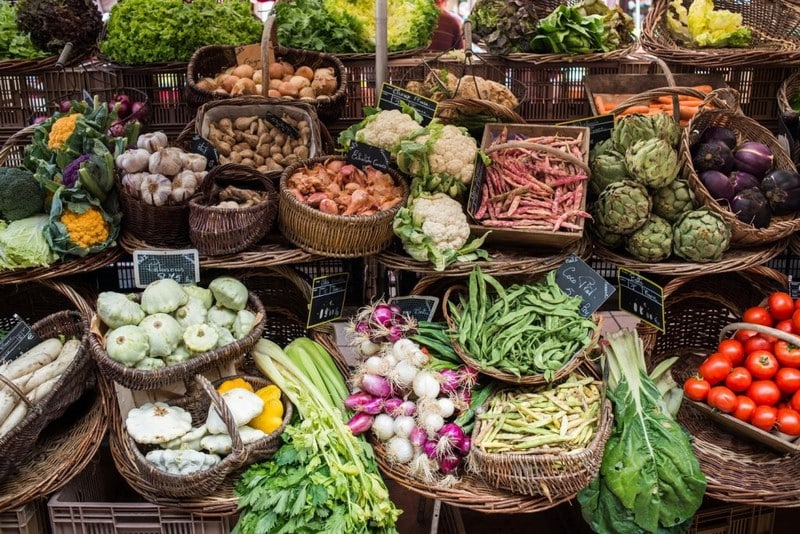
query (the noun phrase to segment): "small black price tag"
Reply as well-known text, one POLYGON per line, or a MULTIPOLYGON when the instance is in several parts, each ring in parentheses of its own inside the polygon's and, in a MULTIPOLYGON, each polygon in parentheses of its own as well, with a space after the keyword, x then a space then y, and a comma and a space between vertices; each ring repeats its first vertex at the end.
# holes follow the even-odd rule
POLYGON ((425 126, 433 120, 438 103, 436 101, 406 90, 400 87, 384 83, 381 89, 379 101, 377 107, 382 110, 389 110, 394 109, 401 110, 403 102, 413 108, 421 115, 422 119, 421 125, 425 126))
POLYGON ((339 318, 341 317, 344 309, 349 273, 339 273, 318 277, 313 279, 312 286, 312 296, 309 308, 309 314, 307 324, 307 328, 312 328, 339 318))
POLYGON ((134 274, 134 282, 136 287, 143 288, 156 280, 170 278, 181 284, 195 284, 200 280, 199 263, 199 254, 197 249, 187 249, 183 250, 170 250, 166 251, 156 250, 135 250, 133 254, 134 274))
POLYGON ((207 161, 207 165, 206 169, 209 170, 219 163, 219 155, 217 150, 211 142, 200 135, 196 133, 192 135, 190 146, 190 151, 201 155, 205 157, 207 161))
POLYGON ((576 255, 572 253, 558 269, 556 273, 556 283, 564 292, 571 296, 580 296, 583 300, 580 310, 582 316, 587 317, 596 311, 614 293, 615 289, 613 285, 608 283, 603 277, 576 255))
POLYGON ((299 133, 297 129, 293 126, 278 116, 271 112, 265 112, 265 119, 269 122, 284 134, 289 136, 295 139, 299 138, 299 133))
POLYGON ((664 314, 664 303, 663 288, 657 284, 635 272, 622 268, 618 268, 619 300, 619 309, 633 314, 660 331, 664 332, 665 319, 664 314))
POLYGON ((39 337, 23 319, 15 314, 16 323, 0 342, 0 361, 9 361, 17 358, 28 350, 34 347, 42 341, 39 337))
POLYGON ((394 297, 389 299, 389 303, 398 305, 404 315, 409 315, 418 321, 431 321, 435 313, 439 302, 439 298, 434 296, 403 296, 401 297, 394 297))
POLYGON ((563 125, 589 127, 590 133, 590 148, 599 142, 610 139, 612 131, 614 127, 614 114, 606 114, 559 123, 556 125, 563 125))
POLYGON ((793 280, 790 275, 788 283, 788 291, 792 298, 796 299, 800 298, 800 280, 793 280))
POLYGON ((371 166, 383 172, 388 172, 391 160, 391 156, 389 152, 381 148, 366 144, 360 143, 352 140, 350 146, 346 154, 346 161, 362 169, 367 166, 371 166))

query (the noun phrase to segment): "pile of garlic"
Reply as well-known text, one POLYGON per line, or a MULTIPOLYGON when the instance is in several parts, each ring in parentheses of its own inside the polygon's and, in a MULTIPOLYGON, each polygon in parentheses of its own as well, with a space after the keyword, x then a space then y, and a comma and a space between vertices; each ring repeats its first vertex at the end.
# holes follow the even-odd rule
POLYGON ((150 205, 159 206, 179 204, 186 202, 198 189, 206 175, 207 159, 199 154, 189 153, 177 147, 169 147, 167 136, 162 132, 141 134, 137 140, 137 147, 128 149, 115 159, 116 167, 122 172, 121 185, 129 195, 150 205))

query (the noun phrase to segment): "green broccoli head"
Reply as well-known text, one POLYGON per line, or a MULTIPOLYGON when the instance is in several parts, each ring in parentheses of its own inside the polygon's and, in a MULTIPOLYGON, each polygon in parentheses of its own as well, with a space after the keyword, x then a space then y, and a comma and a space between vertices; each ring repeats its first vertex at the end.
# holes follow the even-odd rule
POLYGON ((40 185, 31 172, 23 168, 9 167, 0 167, 0 216, 9 221, 22 219, 43 211, 44 201, 44 193, 40 185))

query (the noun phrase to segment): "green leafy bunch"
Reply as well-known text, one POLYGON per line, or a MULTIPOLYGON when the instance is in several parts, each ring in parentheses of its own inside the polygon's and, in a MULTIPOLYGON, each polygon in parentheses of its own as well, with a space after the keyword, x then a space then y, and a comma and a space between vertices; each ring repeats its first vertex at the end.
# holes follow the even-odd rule
POLYGON ((0 1, 0 60, 13 59, 34 59, 49 56, 48 52, 38 49, 32 42, 29 34, 21 30, 18 26, 16 12, 13 6, 9 3, 5 1, 0 1))

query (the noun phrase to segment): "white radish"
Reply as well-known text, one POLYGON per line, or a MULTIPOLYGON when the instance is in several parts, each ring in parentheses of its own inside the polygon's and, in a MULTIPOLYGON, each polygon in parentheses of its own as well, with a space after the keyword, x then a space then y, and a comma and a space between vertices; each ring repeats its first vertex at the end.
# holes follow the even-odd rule
POLYGON ((6 378, 15 379, 31 374, 41 367, 53 361, 59 354, 62 349, 62 342, 57 338, 50 338, 38 344, 21 355, 3 367, 0 371, 6 378))
POLYGON ((64 345, 57 358, 49 364, 39 369, 32 375, 23 388, 26 393, 31 391, 53 378, 58 378, 71 365, 79 351, 82 343, 78 340, 69 340, 64 345))
MULTIPOLYGON (((4 436, 20 423, 28 413, 28 407, 26 403, 20 400, 16 406, 0 426, 0 437, 4 436)), ((46 396, 53 388, 61 377, 57 376, 41 384, 26 396, 34 406, 46 396)))

